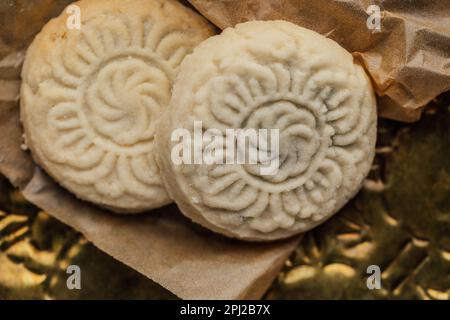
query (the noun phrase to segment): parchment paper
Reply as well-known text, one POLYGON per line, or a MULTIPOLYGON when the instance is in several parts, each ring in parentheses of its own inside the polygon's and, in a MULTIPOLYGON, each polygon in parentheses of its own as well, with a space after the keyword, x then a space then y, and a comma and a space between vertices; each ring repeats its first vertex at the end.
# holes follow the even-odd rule
POLYGON ((408 122, 418 120, 423 106, 440 94, 450 90, 450 0, 286 0, 188 0, 198 11, 221 29, 249 20, 268 20, 283 19, 316 31, 338 42, 362 62, 372 79, 379 97, 379 116, 408 122), (377 32, 367 27, 368 11, 369 5, 378 5, 381 10, 381 31, 377 32))
POLYGON ((170 206, 138 216, 122 216, 111 213, 79 200, 59 186, 34 164, 28 151, 22 149, 22 129, 19 119, 19 105, 20 71, 26 46, 49 18, 60 13, 62 9, 69 1, 28 0, 15 2, 17 7, 5 7, 0 2, 0 172, 23 191, 25 198, 58 219, 82 233, 90 241, 99 248, 125 264, 138 271, 184 299, 258 299, 263 295, 298 242, 298 238, 267 244, 254 244, 236 241, 220 237, 196 226, 181 215, 175 205, 170 206))

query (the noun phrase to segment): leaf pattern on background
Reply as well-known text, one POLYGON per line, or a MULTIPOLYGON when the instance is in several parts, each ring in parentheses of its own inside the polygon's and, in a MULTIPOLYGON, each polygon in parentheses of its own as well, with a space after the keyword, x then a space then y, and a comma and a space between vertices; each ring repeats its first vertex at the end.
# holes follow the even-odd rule
MULTIPOLYGON (((329 222, 307 233, 268 292, 266 298, 310 299, 315 298, 347 299, 356 298, 371 299, 375 298, 450 299, 450 293, 450 225, 449 173, 450 127, 450 111, 443 106, 450 106, 450 94, 437 101, 441 108, 428 112, 420 122, 411 125, 382 121, 380 126, 377 156, 371 173, 361 193, 329 222), (366 286, 366 268, 372 264, 378 264, 382 271, 382 290, 368 290, 366 286), (435 147, 433 152, 426 152, 431 144, 435 147)), ((6 181, 2 180, 0 202, 0 245, 0 298, 92 298, 113 297, 136 298, 174 298, 169 292, 104 254, 86 242, 83 237, 27 203, 6 181), (78 292, 68 291, 65 285, 65 266, 78 262, 82 267, 89 287, 78 292), (116 279, 113 284, 105 274, 114 274, 116 279), (137 286, 136 290, 129 289, 130 281, 137 286)))
POLYGON ((433 299, 446 300, 450 299, 450 121, 450 93, 440 97, 425 113, 422 120, 414 124, 403 124, 391 121, 381 121, 379 129, 377 155, 371 172, 362 191, 330 221, 306 234, 296 251, 287 262, 285 267, 268 293, 266 298, 335 299, 433 299), (380 265, 382 290, 368 290, 366 286, 367 275, 366 270, 369 265, 380 265))

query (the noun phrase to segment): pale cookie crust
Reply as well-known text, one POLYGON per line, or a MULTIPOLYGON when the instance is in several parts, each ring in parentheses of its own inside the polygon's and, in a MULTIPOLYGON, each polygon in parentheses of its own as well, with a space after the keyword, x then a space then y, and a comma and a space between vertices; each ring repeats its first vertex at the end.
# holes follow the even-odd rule
POLYGON ((171 202, 162 184, 154 157, 156 152, 154 142, 155 125, 160 114, 170 101, 172 85, 182 61, 201 41, 214 34, 213 29, 202 17, 175 1, 157 0, 83 0, 73 4, 80 8, 81 26, 79 30, 67 27, 68 18, 77 11, 64 12, 57 18, 50 21, 37 36, 28 50, 22 74, 21 101, 21 118, 26 132, 26 142, 36 162, 59 183, 80 198, 119 212, 130 213, 143 211, 161 206, 171 202))
POLYGON ((174 88, 172 99, 158 126, 156 140, 159 151, 157 157, 166 189, 185 215, 205 227, 228 236, 255 241, 280 239, 308 230, 328 219, 356 194, 369 171, 373 160, 376 136, 376 101, 371 84, 362 67, 354 63, 352 56, 335 42, 317 33, 283 21, 255 21, 241 24, 205 41, 182 63, 180 73, 174 88), (275 176, 262 176, 254 165, 207 164, 174 164, 171 160, 171 152, 177 141, 171 142, 171 133, 178 128, 186 128, 192 133, 194 121, 202 120, 203 130, 214 128, 224 132, 228 128, 278 128, 280 132, 281 167, 275 176))

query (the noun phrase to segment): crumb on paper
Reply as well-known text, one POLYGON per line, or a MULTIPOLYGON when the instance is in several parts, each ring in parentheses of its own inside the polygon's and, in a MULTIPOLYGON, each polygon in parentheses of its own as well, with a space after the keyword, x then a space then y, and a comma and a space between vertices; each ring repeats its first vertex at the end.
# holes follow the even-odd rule
POLYGON ((198 197, 191 197, 191 201, 193 204, 197 204, 201 202, 200 201, 198 197))
POLYGON ((27 142, 27 138, 24 132, 22 135, 22 141, 23 141, 20 147, 21 147, 21 150, 25 151, 29 150, 28 144, 27 142))

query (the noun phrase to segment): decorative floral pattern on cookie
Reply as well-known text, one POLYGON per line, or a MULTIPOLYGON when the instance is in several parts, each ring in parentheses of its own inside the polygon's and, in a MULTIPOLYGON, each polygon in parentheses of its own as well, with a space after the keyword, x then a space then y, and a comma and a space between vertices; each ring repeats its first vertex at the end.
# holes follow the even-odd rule
POLYGON ((22 120, 25 126, 27 141, 37 162, 59 182, 80 197, 117 211, 132 212, 154 208, 171 202, 162 185, 154 158, 155 150, 154 141, 155 127, 158 117, 170 101, 172 85, 181 62, 199 42, 211 35, 212 31, 205 21, 193 12, 173 1, 143 0, 125 0, 117 1, 95 0, 78 2, 82 23, 79 30, 69 30, 66 26, 67 15, 63 14, 49 23, 37 37, 28 52, 23 72, 22 99, 22 120))
POLYGON ((338 210, 357 192, 369 170, 373 159, 376 134, 376 104, 370 81, 361 67, 353 62, 352 56, 336 43, 318 34, 287 22, 273 21, 244 23, 202 43, 182 65, 172 102, 161 123, 157 139, 161 149, 168 145, 158 158, 167 188, 184 213, 193 220, 213 230, 230 236, 252 240, 267 240, 286 237, 310 229, 328 218, 338 210), (171 130, 182 127, 191 130, 193 121, 202 121, 203 130, 213 129, 223 133, 225 141, 226 129, 279 129, 279 171, 271 175, 261 175, 261 164, 185 164, 177 165, 170 161, 171 130))

